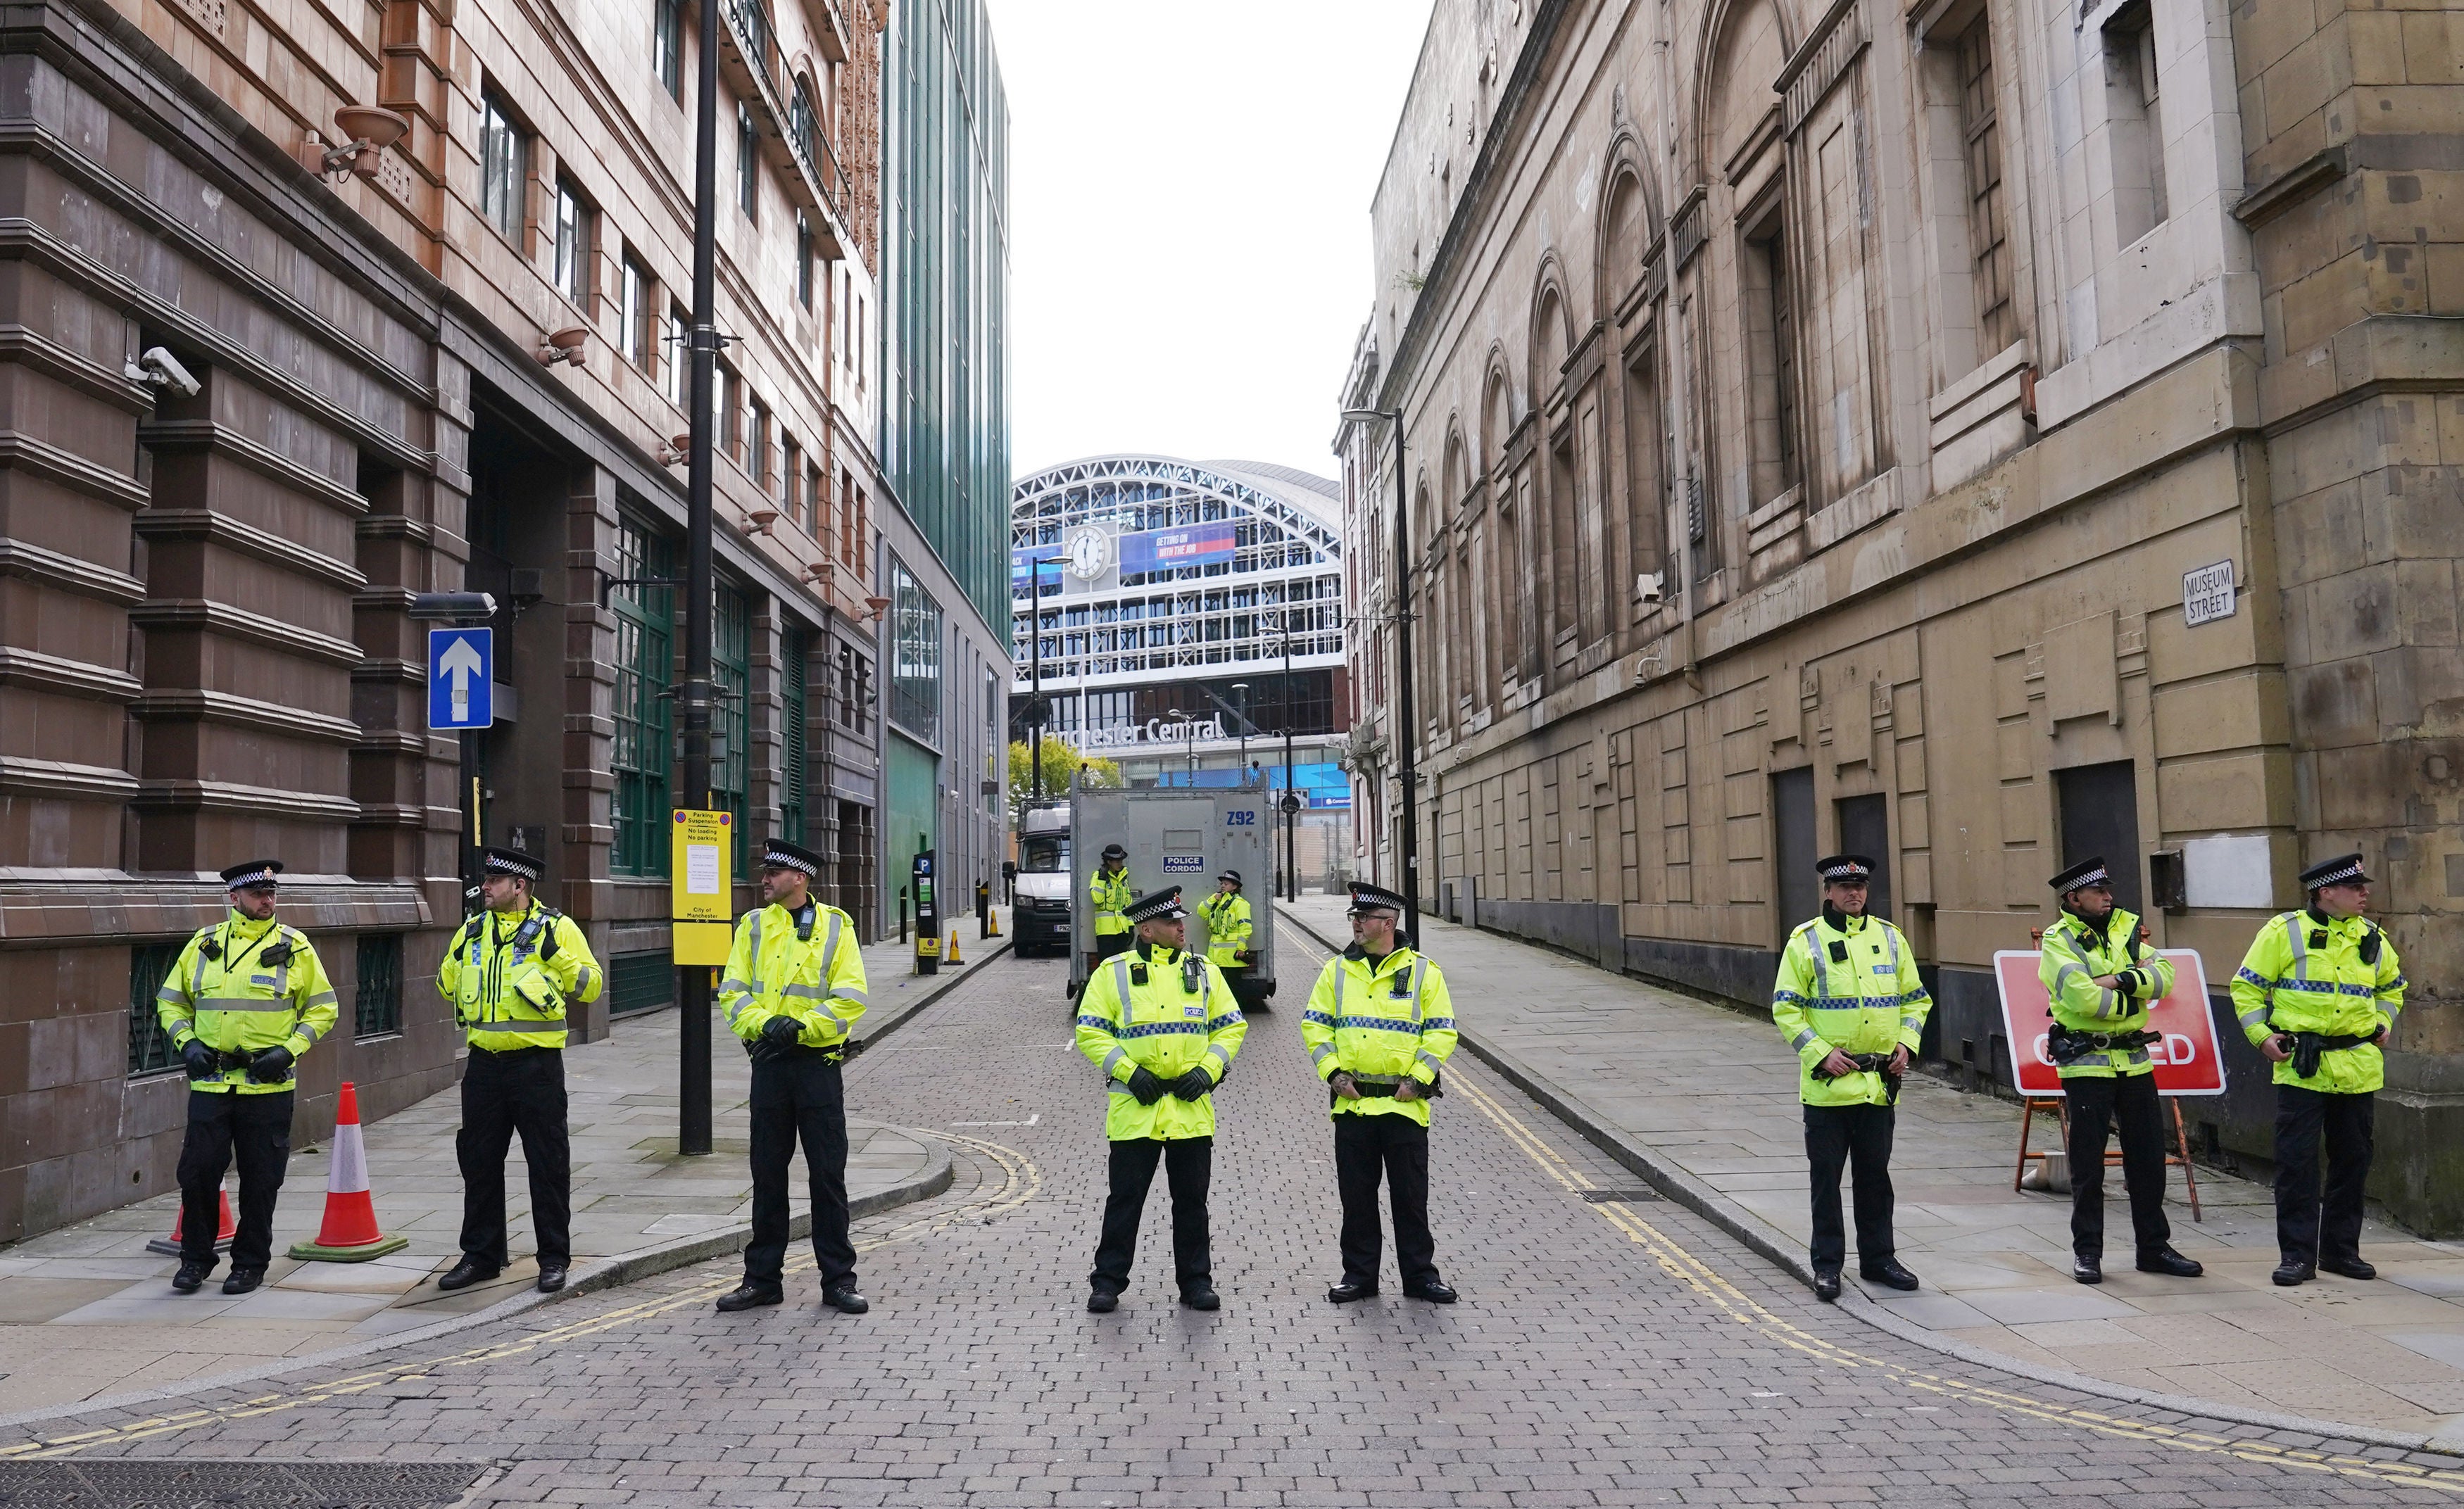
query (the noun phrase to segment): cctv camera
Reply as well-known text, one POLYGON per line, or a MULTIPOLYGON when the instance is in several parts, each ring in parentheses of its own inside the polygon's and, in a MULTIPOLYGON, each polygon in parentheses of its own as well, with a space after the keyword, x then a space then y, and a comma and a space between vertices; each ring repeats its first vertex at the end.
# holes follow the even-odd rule
POLYGON ((167 385, 179 387, 185 395, 193 397, 199 393, 201 384, 165 347, 156 346, 145 349, 140 358, 141 379, 159 386, 167 385))
POLYGON ((1647 603, 1657 603, 1663 600, 1663 573, 1644 573, 1637 575, 1635 591, 1638 601, 1647 603))

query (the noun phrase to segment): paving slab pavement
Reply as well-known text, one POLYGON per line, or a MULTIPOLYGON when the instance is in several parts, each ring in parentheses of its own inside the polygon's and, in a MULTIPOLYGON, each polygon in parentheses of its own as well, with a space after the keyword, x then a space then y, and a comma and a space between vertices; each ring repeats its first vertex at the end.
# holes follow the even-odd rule
MULTIPOLYGON (((537 1292, 527 1178, 517 1138, 505 1174, 515 1263, 495 1280, 447 1295, 431 1281, 458 1258, 462 1186, 452 1146, 461 1112, 458 1085, 364 1129, 375 1211, 384 1232, 409 1239, 405 1250, 363 1263, 299 1262, 281 1255, 315 1235, 322 1216, 330 1147, 296 1148, 275 1220, 275 1257, 263 1289, 231 1299, 218 1292, 227 1258, 202 1293, 179 1297, 167 1285, 178 1259, 147 1252, 144 1245, 170 1233, 179 1198, 169 1193, 0 1248, 0 1415, 154 1389, 507 1310, 537 1292)), ((750 1064, 714 1019, 714 1155, 686 1159, 676 1149, 678 1017, 671 1008, 618 1019, 609 1038, 567 1049, 574 1277, 568 1292, 603 1287, 741 1248, 750 1221, 747 1120, 750 1064)), ((952 1178, 947 1146, 918 1132, 850 1117, 850 1199, 860 1214, 938 1193, 952 1178)), ((857 1038, 878 1039, 1008 949, 1006 937, 977 942, 970 918, 959 940, 964 964, 917 976, 912 946, 892 939, 864 949, 871 1003, 857 1038)), ((801 1170, 791 1180, 797 1233, 806 1230, 801 1170)))
MULTIPOLYGON (((2200 1279, 2167 1279, 2133 1270, 2119 1169, 2108 1172, 2106 1283, 2089 1288, 2070 1279, 2069 1197, 2012 1190, 2022 1110, 2016 1104, 1911 1074, 1901 1100, 1893 1163, 1900 1257, 1926 1284, 1907 1296, 1850 1279, 1842 1308, 1962 1351, 2091 1379, 2114 1389, 2202 1400, 2247 1416, 2296 1415, 2464 1446, 2464 1244, 2424 1240, 2373 1219, 2364 1230, 2364 1251, 2382 1278, 2364 1283, 2329 1276, 2288 1291, 2269 1282, 2277 1258, 2270 1189, 2205 1167, 2195 1170, 2204 1219, 2193 1222, 2177 1170, 2167 1200, 2177 1247, 2208 1267, 2200 1279)), ((1766 1019, 1615 973, 1533 944, 1422 916, 1429 952, 1446 972, 1466 1045, 1639 1172, 1802 1276, 1811 1228, 1794 1057, 1766 1019)), ((1286 916, 1331 947, 1349 941, 1344 897, 1312 895, 1277 905, 1286 916)))

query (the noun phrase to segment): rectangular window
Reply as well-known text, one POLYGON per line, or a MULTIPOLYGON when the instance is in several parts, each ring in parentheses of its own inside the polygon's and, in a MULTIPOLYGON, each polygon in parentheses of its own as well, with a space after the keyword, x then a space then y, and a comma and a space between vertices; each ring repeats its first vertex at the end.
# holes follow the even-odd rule
POLYGON ((568 181, 560 180, 557 190, 554 278, 558 289, 587 317, 592 314, 590 305, 596 212, 568 181))
MULTIPOLYGON (((637 585, 614 588, 609 599, 617 620, 614 701, 614 736, 609 763, 615 783, 610 802, 614 835, 610 870, 620 875, 659 876, 667 874, 671 748, 671 701, 663 695, 672 677, 674 593, 669 586, 637 585)), ((617 576, 630 580, 675 576, 671 543, 642 523, 628 518, 620 523, 617 536, 617 576)))
POLYGON ((675 973, 670 951, 619 954, 608 962, 607 994, 611 1017, 663 1008, 673 1004, 675 973))
POLYGON ((1955 43, 1969 208, 1969 235, 1978 318, 1977 357, 1981 360, 2006 349, 2018 336, 2012 301, 2011 250, 2008 244, 1998 125, 1998 95, 1989 19, 1982 11, 1955 43))
POLYGON ((750 403, 750 426, 744 465, 748 474, 766 492, 772 475, 770 453, 772 421, 770 412, 762 402, 757 398, 750 403))
POLYGON ((714 401, 717 406, 714 427, 721 453, 742 465, 742 395, 740 380, 736 372, 723 366, 718 369, 718 382, 714 384, 714 401))
POLYGON ((889 713, 893 722, 922 741, 936 746, 940 740, 942 619, 940 606, 893 555, 890 570, 891 607, 891 663, 889 713))
POLYGON ((522 191, 526 174, 527 143, 523 133, 498 99, 494 95, 483 95, 481 113, 480 171, 480 206, 483 216, 503 235, 517 242, 523 228, 522 191))
POLYGON ((827 510, 823 472, 818 465, 808 462, 803 478, 806 516, 813 538, 822 543, 825 560, 828 555, 826 514, 827 510))
POLYGON ((1749 505, 1760 506, 1796 485, 1798 477, 1796 424, 1797 402, 1793 318, 1781 209, 1775 208, 1743 241, 1740 277, 1749 380, 1749 454, 1754 464, 1749 505))
POLYGON ((665 324, 663 346, 665 389, 668 399, 680 409, 687 406, 691 359, 689 339, 690 318, 688 312, 679 304, 671 304, 665 324))
POLYGON ((672 98, 681 102, 683 46, 683 0, 654 0, 654 29, 652 52, 655 77, 672 98))
POLYGON ((812 230, 805 212, 800 208, 796 216, 796 295, 799 304, 809 312, 813 305, 815 252, 812 230))
POLYGON ((791 528, 801 528, 802 481, 803 466, 801 448, 794 438, 782 433, 781 439, 780 497, 781 514, 791 528))
POLYGON ((747 103, 739 102, 737 113, 737 200, 741 212, 750 220, 757 219, 759 177, 759 137, 753 115, 747 103))
POLYGON ((638 260, 627 253, 623 262, 622 315, 623 323, 622 341, 626 359, 646 374, 653 372, 653 341, 650 322, 653 317, 653 284, 649 273, 638 260))
POLYGON ((713 620, 713 678, 716 702, 713 718, 714 738, 711 757, 714 807, 732 814, 735 875, 746 876, 746 826, 749 764, 749 711, 750 629, 747 599, 740 590, 723 584, 715 586, 713 620))
POLYGON ((2109 142, 2116 227, 2123 246, 2134 242, 2168 217, 2158 72, 2151 7, 2143 0, 2117 12, 2103 30, 2109 142))
POLYGON ((781 637, 781 836, 790 842, 805 843, 807 795, 807 683, 812 637, 809 630, 798 624, 787 628, 781 637))
POLYGON ((179 1068, 180 1059, 171 1047, 169 1037, 160 1026, 157 996, 185 946, 183 942, 137 945, 131 952, 128 1077, 135 1078, 179 1068))
POLYGON ((403 937, 397 933, 359 935, 355 947, 357 981, 354 1001, 354 1037, 361 1040, 402 1032, 403 937))
POLYGON ((852 565, 855 558, 854 533, 855 523, 855 488, 851 475, 842 477, 839 533, 841 563, 852 565))
MULTIPOLYGON (((1637 576, 1663 573, 1666 545, 1662 416, 1656 348, 1646 348, 1626 367, 1624 426, 1627 444, 1627 514, 1631 568, 1637 576)), ((1459 630, 1465 626, 1473 599, 1467 549, 1458 553, 1457 605, 1459 630)), ((1661 581, 1663 601, 1675 597, 1671 584, 1661 581)), ((1627 589, 1639 591, 1637 583, 1628 582, 1627 589)))

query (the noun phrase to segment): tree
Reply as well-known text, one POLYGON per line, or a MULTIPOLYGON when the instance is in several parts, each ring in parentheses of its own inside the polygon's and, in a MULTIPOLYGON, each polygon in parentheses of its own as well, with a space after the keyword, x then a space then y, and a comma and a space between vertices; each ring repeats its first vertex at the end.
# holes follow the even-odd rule
MULTIPOLYGON (((1080 772, 1083 784, 1091 789, 1120 789, 1127 783, 1116 762, 1098 755, 1084 754, 1063 739, 1046 733, 1043 739, 1043 781, 1047 798, 1067 796, 1073 771, 1080 772)), ((1015 829, 1034 793, 1034 776, 1031 746, 1023 740, 1009 744, 1008 798, 1012 825, 1015 829)))

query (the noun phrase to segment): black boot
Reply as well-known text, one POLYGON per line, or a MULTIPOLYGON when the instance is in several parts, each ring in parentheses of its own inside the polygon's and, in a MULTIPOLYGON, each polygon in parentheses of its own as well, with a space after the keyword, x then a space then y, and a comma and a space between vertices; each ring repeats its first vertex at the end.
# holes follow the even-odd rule
MULTIPOLYGON (((2090 1285, 2101 1284, 2102 1279, 2101 1257, 2075 1256, 2073 1270, 2073 1277, 2078 1283, 2090 1285)), ((2145 1261, 2143 1258, 2141 1267, 2145 1267, 2145 1261)))
POLYGON ((495 1279, 502 1270, 466 1256, 449 1272, 437 1280, 437 1288, 447 1291, 454 1291, 495 1279))
POLYGON ((1920 1287, 1920 1279, 1894 1258, 1878 1264, 1860 1266, 1860 1274, 1865 1280, 1881 1284, 1896 1290, 1912 1291, 1920 1287))
POLYGON ((222 1286, 222 1292, 227 1295, 243 1295, 258 1288, 264 1279, 264 1270, 236 1268, 227 1278, 222 1286))
POLYGON ((1817 1299, 1825 1302, 1836 1302, 1841 1291, 1841 1279, 1838 1269, 1816 1269, 1814 1276, 1814 1291, 1817 1299))
POLYGON ((2180 1278, 2197 1278, 2205 1272, 2202 1264, 2182 1255, 2168 1245, 2140 1254, 2136 1264, 2138 1271, 2180 1278))
POLYGON ((1329 1301, 1340 1304, 1375 1297, 1380 1292, 1375 1281, 1355 1281, 1348 1279, 1328 1290, 1329 1301))
POLYGON ((175 1293, 189 1294, 199 1290, 214 1266, 212 1260, 201 1263, 184 1261, 171 1280, 175 1293))
POLYGON ((2296 1286, 2316 1278, 2316 1266, 2309 1261, 2296 1257, 2286 1257, 2272 1273, 2271 1278, 2274 1284, 2286 1287, 2296 1286))
POLYGON ((779 1305, 783 1301, 782 1288, 774 1284, 760 1284, 747 1279, 736 1289, 715 1301, 715 1308, 722 1313, 732 1313, 758 1307, 779 1305))
POLYGON ((861 1315, 869 1312, 869 1301, 849 1283, 825 1290, 824 1296, 825 1302, 844 1314, 861 1315))

